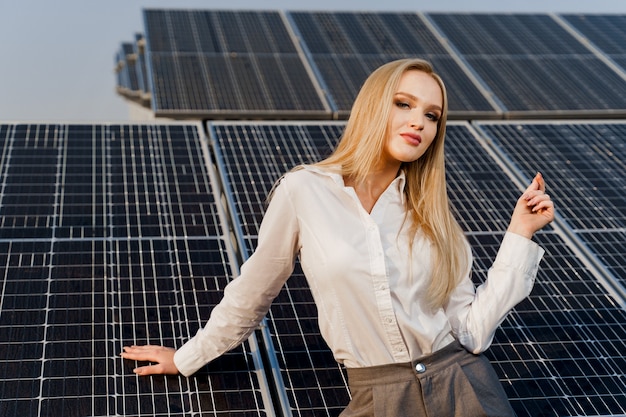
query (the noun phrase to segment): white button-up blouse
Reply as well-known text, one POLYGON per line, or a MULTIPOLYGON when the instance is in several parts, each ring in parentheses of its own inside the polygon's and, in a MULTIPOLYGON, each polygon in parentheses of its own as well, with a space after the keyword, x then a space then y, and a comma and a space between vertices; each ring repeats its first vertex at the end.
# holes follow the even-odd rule
POLYGON ((409 255, 409 225, 405 218, 404 193, 404 175, 399 175, 380 197, 369 214, 363 208, 353 188, 345 186, 341 175, 308 166, 303 169, 286 174, 276 188, 261 225, 255 252, 241 267, 240 275, 225 288, 223 299, 213 310, 206 326, 176 352, 174 362, 183 375, 190 375, 207 363, 238 345, 251 334, 268 311, 273 300, 291 274, 298 255, 318 310, 320 331, 338 361, 348 367, 363 367, 410 361, 440 349, 456 339, 471 352, 478 353, 488 348, 497 327, 512 308, 530 293, 544 251, 532 241, 512 233, 506 233, 485 283, 476 288, 470 278, 470 264, 462 281, 443 308, 433 311, 426 306, 426 291, 431 273, 431 251, 428 239, 418 236, 409 255))

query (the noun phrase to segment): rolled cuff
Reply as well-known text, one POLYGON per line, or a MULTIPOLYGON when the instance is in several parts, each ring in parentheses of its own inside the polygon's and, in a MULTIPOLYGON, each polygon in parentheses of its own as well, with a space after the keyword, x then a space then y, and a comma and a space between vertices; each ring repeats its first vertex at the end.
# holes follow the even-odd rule
POLYGON ((522 271, 525 275, 535 277, 538 271, 540 262, 545 252, 545 250, 536 243, 526 237, 510 232, 506 232, 495 260, 494 265, 502 264, 517 270, 522 271))
POLYGON ((187 377, 192 375, 213 359, 198 356, 199 349, 194 346, 198 341, 192 338, 174 353, 174 363, 181 374, 187 377))

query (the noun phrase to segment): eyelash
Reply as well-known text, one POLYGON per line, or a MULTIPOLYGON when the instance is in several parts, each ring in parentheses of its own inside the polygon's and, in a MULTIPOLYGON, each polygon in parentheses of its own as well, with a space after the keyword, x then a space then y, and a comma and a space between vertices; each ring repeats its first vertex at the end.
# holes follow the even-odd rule
POLYGON ((401 101, 396 101, 395 104, 397 107, 402 108, 410 108, 410 107, 409 103, 401 101))
MULTIPOLYGON (((399 108, 404 109, 410 108, 410 104, 406 102, 400 101, 395 101, 395 105, 399 108)), ((426 115, 430 120, 434 122, 438 122, 439 120, 439 116, 435 114, 431 113, 427 113, 426 115)))

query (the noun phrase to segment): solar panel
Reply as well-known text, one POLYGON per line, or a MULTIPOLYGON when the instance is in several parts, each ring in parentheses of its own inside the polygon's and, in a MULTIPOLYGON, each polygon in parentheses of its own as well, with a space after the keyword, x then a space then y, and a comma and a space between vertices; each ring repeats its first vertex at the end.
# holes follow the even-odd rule
POLYGON ((623 260, 626 256, 626 168, 626 145, 623 140, 626 135, 626 123, 619 122, 538 123, 481 123, 480 127, 515 163, 527 172, 539 165, 552 184, 553 189, 550 193, 567 225, 584 244, 599 258, 615 280, 626 288, 626 267, 623 260))
MULTIPOLYGON (((547 251, 532 295, 518 306, 498 330, 492 347, 488 352, 518 416, 557 415, 609 415, 626 412, 626 393, 622 368, 626 365, 622 351, 626 330, 626 312, 611 296, 567 241, 561 232, 549 227, 535 237, 547 251)), ((300 163, 319 159, 328 153, 341 131, 341 124, 319 123, 214 123, 210 124, 220 173, 225 184, 243 252, 248 254, 253 249, 267 191, 283 172, 300 163)), ((348 400, 344 375, 321 340, 317 327, 315 307, 300 269, 296 270, 270 311, 269 326, 293 415, 337 415, 348 400)), ((515 174, 501 168, 502 161, 495 162, 467 124, 451 123, 448 132, 448 158, 450 195, 461 223, 467 234, 475 253, 474 278, 477 284, 482 281, 495 256, 514 203, 521 191, 514 183, 515 174)))
POLYGON ((593 46, 597 48, 611 60, 611 62, 617 64, 620 68, 616 70, 621 72, 622 76, 626 78, 626 48, 623 41, 626 39, 626 32, 624 28, 626 24, 626 16, 622 15, 563 15, 562 18, 570 25, 590 41, 593 46))
POLYGON ((311 12, 290 12, 288 15, 297 31, 303 40, 310 58, 315 64, 327 92, 332 98, 341 118, 348 115, 355 97, 362 84, 370 73, 379 66, 391 60, 410 57, 418 57, 431 61, 436 70, 451 87, 449 91, 449 105, 451 117, 469 112, 480 113, 495 113, 494 108, 450 54, 424 21, 417 14, 401 13, 311 12))
POLYGON ((447 38, 463 60, 469 64, 487 87, 495 94, 512 118, 531 113, 539 115, 550 114, 568 114, 583 117, 589 117, 600 112, 604 114, 623 114, 626 107, 626 98, 621 92, 626 90, 626 80, 595 55, 559 24, 550 15, 524 14, 456 14, 428 13, 427 17, 434 23, 443 36, 447 38))
POLYGON ((309 72, 307 65, 300 55, 288 28, 278 12, 257 11, 144 10, 146 36, 146 56, 152 77, 153 95, 152 107, 157 116, 208 118, 249 118, 253 117, 286 118, 295 117, 328 118, 330 113, 309 72))
MULTIPOLYGON (((625 364, 623 354, 623 338, 626 332, 626 313, 569 245, 563 235, 548 227, 534 237, 546 250, 531 296, 518 305, 501 326, 487 354, 494 364, 517 415, 537 416, 542 415, 607 415, 622 414, 626 409, 626 394, 622 369, 625 364)), ((476 257, 473 277, 477 283, 482 282, 498 248, 501 232, 507 225, 509 214, 520 191, 507 174, 476 142, 467 139, 471 136, 464 126, 452 126, 448 131, 448 177, 451 198, 462 224, 470 239, 476 257)), ((549 193, 552 197, 562 188, 555 175, 549 175, 551 162, 538 158, 534 151, 519 153, 527 163, 518 165, 518 170, 530 180, 537 170, 544 172, 550 188, 549 193)), ((520 149, 529 147, 526 135, 516 139, 520 149)), ((545 138, 532 145, 549 144, 551 139, 545 138)), ((558 211, 562 207, 557 201, 558 211)))
POLYGON ((626 46, 623 41, 626 37, 626 15, 621 15, 575 14, 567 14, 561 16, 594 44, 598 48, 610 56, 617 56, 626 54, 626 46))
POLYGON ((199 125, 29 124, 1 124, 0 129, 0 233, 0 416, 71 416, 274 415, 255 339, 216 361, 191 378, 167 377, 138 378, 131 372, 135 364, 118 357, 123 345, 149 343, 180 346, 203 324, 233 272, 233 255, 213 193, 216 179, 205 162, 206 140, 199 125))

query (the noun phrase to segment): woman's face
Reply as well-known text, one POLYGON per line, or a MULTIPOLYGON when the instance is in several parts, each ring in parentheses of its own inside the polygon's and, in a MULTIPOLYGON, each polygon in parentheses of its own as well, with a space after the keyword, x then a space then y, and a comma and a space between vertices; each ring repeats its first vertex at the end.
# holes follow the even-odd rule
POLYGON ((435 138, 438 128, 438 121, 442 115, 443 101, 442 91, 437 81, 430 75, 424 72, 415 70, 409 70, 402 75, 396 91, 393 97, 393 102, 388 124, 389 135, 386 141, 383 153, 383 159, 387 165, 399 165, 403 162, 412 162, 418 159, 424 154, 435 138))

